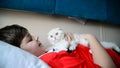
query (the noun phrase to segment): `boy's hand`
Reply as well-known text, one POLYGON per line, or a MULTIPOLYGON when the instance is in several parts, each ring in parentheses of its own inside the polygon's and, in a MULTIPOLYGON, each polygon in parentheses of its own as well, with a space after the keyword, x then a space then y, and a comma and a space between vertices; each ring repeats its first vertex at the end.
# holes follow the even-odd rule
POLYGON ((74 41, 74 37, 72 33, 65 33, 65 39, 70 43, 73 39, 74 41))

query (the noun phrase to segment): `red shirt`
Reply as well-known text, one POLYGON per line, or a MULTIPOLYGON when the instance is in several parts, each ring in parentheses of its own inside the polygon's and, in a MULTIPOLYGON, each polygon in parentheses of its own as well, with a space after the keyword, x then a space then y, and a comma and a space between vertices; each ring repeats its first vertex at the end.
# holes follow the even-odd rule
MULTIPOLYGON (((70 53, 65 51, 55 52, 50 52, 45 54, 40 57, 40 59, 41 59, 47 63, 49 64, 47 65, 49 65, 53 68, 99 68, 101 67, 93 62, 92 54, 90 53, 89 52, 89 48, 84 46, 84 45, 79 44, 77 48, 75 49, 77 50, 75 50, 70 53)), ((106 50, 110 55, 115 63, 117 68, 119 68, 120 66, 120 57, 117 55, 119 54, 117 54, 111 49, 106 49, 106 50)))

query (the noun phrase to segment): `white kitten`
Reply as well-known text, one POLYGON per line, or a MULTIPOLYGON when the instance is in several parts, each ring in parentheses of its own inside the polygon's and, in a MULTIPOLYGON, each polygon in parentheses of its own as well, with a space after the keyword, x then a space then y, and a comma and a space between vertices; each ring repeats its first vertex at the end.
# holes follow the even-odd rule
MULTIPOLYGON (((87 47, 88 47, 89 42, 86 40, 81 38, 82 36, 82 34, 76 34, 74 33, 73 35, 75 40, 71 41, 70 45, 65 39, 64 36, 65 36, 65 32, 60 28, 55 28, 51 30, 50 30, 48 34, 48 39, 51 44, 52 44, 52 48, 51 46, 50 51, 56 51, 57 52, 62 50, 66 50, 66 52, 69 48, 69 50, 73 50, 76 49, 78 43, 81 44, 82 44, 87 47)), ((116 44, 108 42, 100 42, 104 48, 110 48, 115 50, 120 53, 120 49, 116 44)), ((92 53, 90 49, 89 51, 91 53, 92 53)))
POLYGON ((66 52, 69 48, 69 50, 73 50, 76 49, 78 43, 79 43, 83 44, 87 46, 88 44, 88 43, 85 39, 81 39, 81 36, 83 35, 77 34, 73 34, 73 35, 75 39, 76 40, 71 41, 70 44, 66 41, 64 37, 65 36, 65 32, 61 29, 59 28, 55 28, 51 30, 50 30, 48 34, 48 38, 49 42, 53 45, 52 46, 49 51, 56 51, 57 52, 62 50, 66 50, 66 52))

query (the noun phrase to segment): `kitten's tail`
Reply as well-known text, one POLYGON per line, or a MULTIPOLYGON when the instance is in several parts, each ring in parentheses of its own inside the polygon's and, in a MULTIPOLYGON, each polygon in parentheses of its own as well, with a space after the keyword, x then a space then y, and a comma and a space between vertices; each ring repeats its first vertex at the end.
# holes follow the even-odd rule
POLYGON ((116 46, 114 46, 113 49, 119 53, 120 53, 120 47, 116 46))
POLYGON ((110 42, 101 42, 101 44, 102 44, 104 48, 111 48, 118 52, 119 54, 120 52, 120 47, 114 43, 110 42))

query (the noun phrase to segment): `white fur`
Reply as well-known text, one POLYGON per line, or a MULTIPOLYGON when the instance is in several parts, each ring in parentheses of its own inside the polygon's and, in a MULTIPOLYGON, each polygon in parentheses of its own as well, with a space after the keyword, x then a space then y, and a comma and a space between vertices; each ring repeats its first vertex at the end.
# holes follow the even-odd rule
POLYGON ((68 51, 67 50, 68 46, 69 46, 68 42, 64 39, 64 32, 61 30, 63 29, 57 28, 50 30, 48 34, 48 39, 51 44, 52 44, 52 48, 51 46, 48 52, 53 52, 51 51, 58 52, 62 50, 68 51))
POLYGON ((104 48, 111 48, 115 50, 120 53, 120 49, 115 43, 109 42, 101 42, 101 44, 102 44, 104 48))
POLYGON ((75 39, 76 40, 71 41, 70 44, 66 41, 64 37, 65 35, 64 31, 60 28, 55 28, 51 30, 50 30, 48 34, 48 38, 49 42, 53 45, 50 49, 49 51, 51 51, 49 52, 53 51, 53 49, 57 52, 61 50, 67 50, 69 47, 69 50, 73 50, 76 49, 78 43, 79 43, 83 44, 87 46, 88 44, 88 42, 84 39, 82 39, 80 34, 73 34, 73 35, 75 39))

